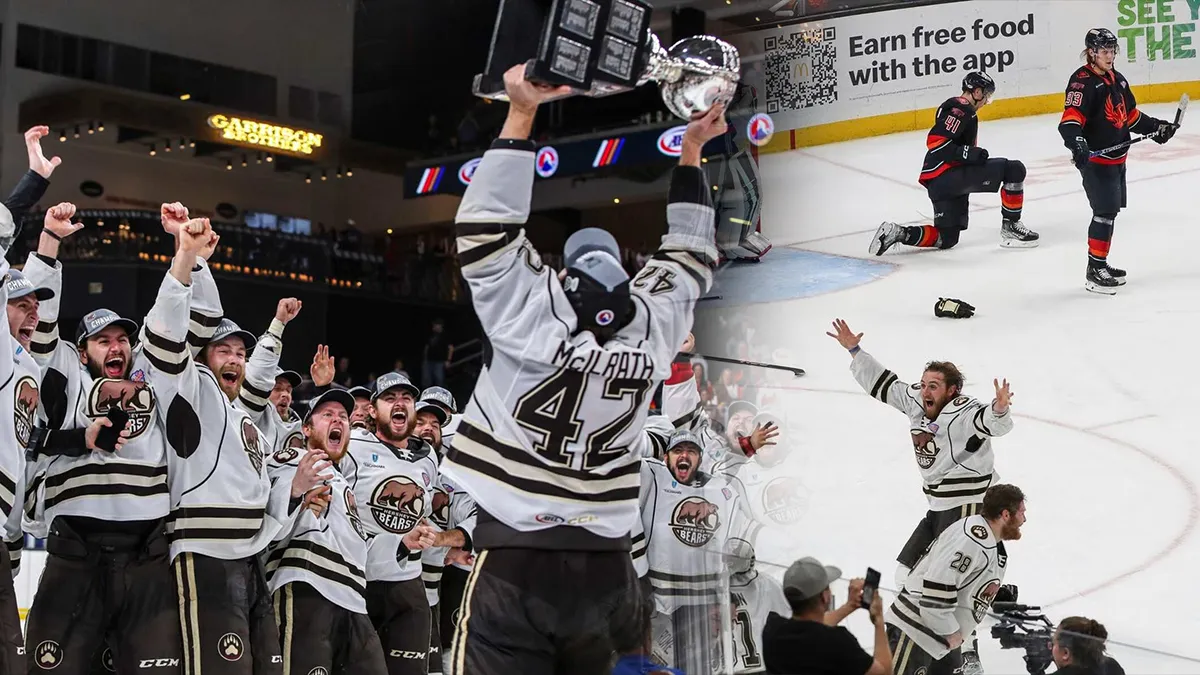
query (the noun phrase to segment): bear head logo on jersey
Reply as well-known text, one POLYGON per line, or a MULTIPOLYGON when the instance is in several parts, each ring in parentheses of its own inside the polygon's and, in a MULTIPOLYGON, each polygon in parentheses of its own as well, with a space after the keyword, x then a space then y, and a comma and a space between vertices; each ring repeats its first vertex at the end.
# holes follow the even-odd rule
POLYGON ((36 411, 39 399, 39 393, 36 380, 29 376, 23 376, 17 383, 15 389, 15 429, 20 448, 27 447, 35 419, 36 411))
POLYGON ((974 595, 973 600, 973 615, 977 624, 982 621, 1000 589, 1000 584, 998 579, 993 579, 986 583, 981 585, 974 595))
POLYGON ((799 521, 807 507, 806 489, 798 478, 793 476, 781 476, 770 481, 765 487, 762 494, 763 507, 765 514, 778 524, 791 524, 799 521))
POLYGON ((450 503, 450 499, 449 494, 438 486, 434 486, 433 490, 430 520, 444 530, 449 529, 450 503))
POLYGON ((692 496, 679 501, 672 514, 670 526, 676 537, 684 544, 694 547, 702 547, 709 543, 715 535, 720 523, 718 512, 718 506, 700 497, 692 496))
POLYGON ((344 492, 344 499, 349 520, 356 533, 364 540, 368 540, 368 536, 361 522, 359 515, 355 496, 351 488, 347 487, 344 492))
POLYGON ((282 447, 274 453, 273 457, 276 462, 282 464, 287 464, 295 460, 299 456, 300 451, 304 449, 305 441, 302 433, 298 431, 289 435, 285 440, 282 447))
POLYGON ((260 446, 260 437, 258 429, 254 425, 249 418, 243 418, 241 426, 241 438, 244 449, 251 464, 254 468, 257 474, 261 475, 264 456, 260 446))
POLYGON ((927 469, 931 467, 936 459, 939 449, 934 441, 934 435, 922 429, 912 429, 911 432, 916 460, 921 469, 927 469))
POLYGON ((95 381, 87 399, 87 416, 93 420, 106 415, 109 409, 115 406, 124 410, 130 416, 126 428, 129 432, 129 441, 139 436, 150 426, 155 409, 155 396, 147 383, 120 379, 103 378, 95 381))
POLYGON ((376 488, 371 498, 370 508, 373 516, 383 529, 391 533, 405 534, 413 529, 419 520, 425 515, 426 501, 426 490, 405 476, 397 475, 383 480, 376 488))

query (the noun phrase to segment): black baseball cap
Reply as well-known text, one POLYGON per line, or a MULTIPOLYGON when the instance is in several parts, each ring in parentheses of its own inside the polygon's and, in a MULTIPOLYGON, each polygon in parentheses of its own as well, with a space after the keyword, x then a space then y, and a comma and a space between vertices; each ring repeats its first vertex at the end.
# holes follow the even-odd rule
POLYGON ((281 370, 276 373, 275 380, 281 377, 286 379, 292 387, 294 389, 300 386, 303 378, 297 371, 287 370, 281 370))
POLYGON ((226 339, 232 337, 237 337, 243 340, 247 352, 253 351, 257 341, 251 333, 240 328, 236 323, 229 319, 223 317, 208 344, 212 344, 226 339))
POLYGON ((10 270, 8 274, 8 279, 6 283, 6 288, 9 301, 15 300, 33 293, 38 301, 44 301, 54 297, 55 293, 51 288, 35 288, 32 282, 21 272, 17 270, 10 270))
POLYGON ((112 310, 102 308, 93 311, 84 316, 81 320, 77 330, 76 345, 81 344, 109 326, 116 325, 124 329, 129 337, 133 337, 138 329, 138 323, 122 317, 112 310))
POLYGON ((431 401, 422 401, 417 404, 415 408, 415 413, 429 412, 435 415, 438 419, 440 425, 445 425, 449 418, 449 416, 444 408, 438 403, 431 401))
POLYGON ((352 415, 355 403, 354 399, 347 390, 332 388, 310 401, 308 409, 302 418, 306 423, 311 417, 314 411, 323 404, 328 402, 332 402, 340 404, 345 408, 347 415, 352 415))
POLYGON ((370 400, 372 399, 372 392, 370 388, 361 385, 352 387, 348 391, 355 399, 362 398, 370 400))

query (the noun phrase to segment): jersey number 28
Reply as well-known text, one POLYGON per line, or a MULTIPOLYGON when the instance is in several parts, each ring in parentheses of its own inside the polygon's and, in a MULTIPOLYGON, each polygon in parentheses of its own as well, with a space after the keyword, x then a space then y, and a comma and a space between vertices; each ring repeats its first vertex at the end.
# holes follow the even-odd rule
POLYGON ((567 453, 567 446, 580 440, 583 423, 579 417, 585 392, 589 383, 587 374, 563 368, 520 399, 516 406, 514 418, 522 427, 542 436, 534 446, 539 455, 553 463, 572 468, 592 469, 604 464, 626 451, 625 447, 611 447, 616 439, 626 432, 641 408, 651 385, 649 380, 622 378, 608 380, 603 383, 602 399, 619 401, 629 395, 632 399, 629 409, 610 424, 591 433, 584 444, 582 467, 576 467, 574 461, 575 453, 567 453))

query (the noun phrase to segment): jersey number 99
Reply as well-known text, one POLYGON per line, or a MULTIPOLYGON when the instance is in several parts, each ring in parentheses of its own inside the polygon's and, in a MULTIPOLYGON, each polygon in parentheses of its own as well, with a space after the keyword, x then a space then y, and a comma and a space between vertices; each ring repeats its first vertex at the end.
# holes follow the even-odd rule
POLYGON ((540 436, 533 449, 546 460, 565 467, 589 470, 603 465, 625 452, 627 447, 612 447, 616 439, 626 432, 642 407, 651 384, 649 380, 622 378, 608 380, 603 383, 602 400, 621 400, 628 396, 632 399, 628 410, 608 425, 591 433, 585 441, 581 468, 576 466, 575 453, 568 453, 567 446, 579 442, 583 424, 579 415, 588 385, 588 376, 581 372, 562 369, 547 379, 519 400, 513 418, 524 428, 540 436))

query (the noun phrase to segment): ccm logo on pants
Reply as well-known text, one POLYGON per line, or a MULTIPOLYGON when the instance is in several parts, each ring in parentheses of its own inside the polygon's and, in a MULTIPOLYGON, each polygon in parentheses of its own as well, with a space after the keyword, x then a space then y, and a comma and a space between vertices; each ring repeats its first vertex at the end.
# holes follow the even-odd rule
POLYGON ((161 658, 159 659, 148 659, 140 661, 139 668, 145 669, 146 668, 171 667, 178 667, 180 664, 180 659, 174 658, 161 658))
POLYGON ((426 659, 426 653, 417 651, 405 651, 392 649, 390 652, 389 656, 394 658, 415 659, 426 659))

